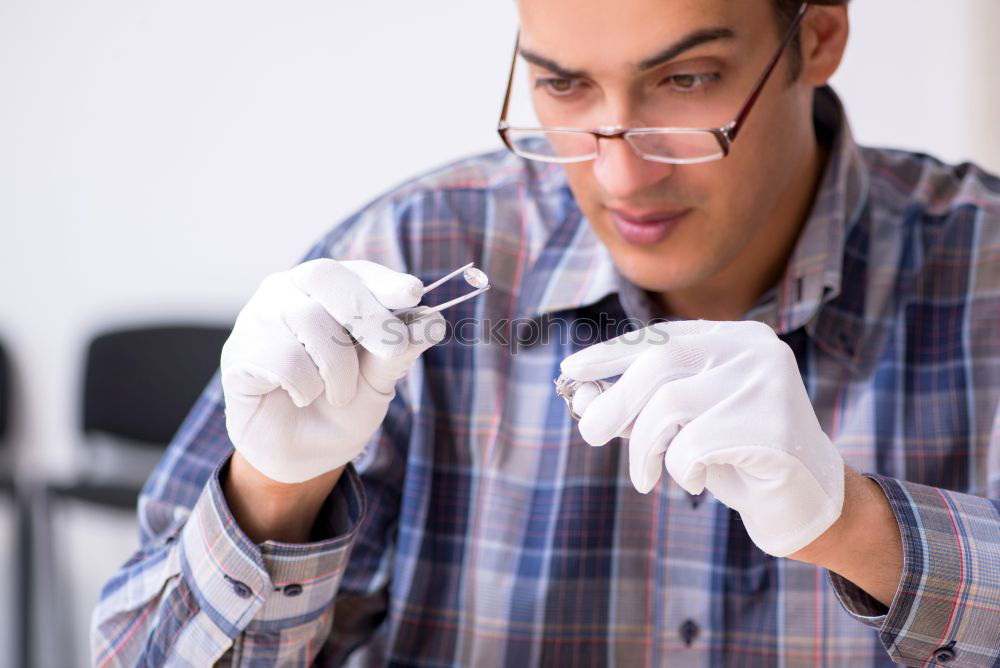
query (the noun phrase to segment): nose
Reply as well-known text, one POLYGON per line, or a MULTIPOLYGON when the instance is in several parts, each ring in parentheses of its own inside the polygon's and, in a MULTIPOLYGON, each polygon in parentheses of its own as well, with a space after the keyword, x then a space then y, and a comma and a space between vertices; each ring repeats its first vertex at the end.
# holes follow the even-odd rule
POLYGON ((669 177, 674 169, 673 165, 649 161, 639 156, 624 138, 601 138, 598 142, 598 154, 593 163, 594 176, 608 196, 616 200, 628 200, 634 195, 648 189, 669 177))

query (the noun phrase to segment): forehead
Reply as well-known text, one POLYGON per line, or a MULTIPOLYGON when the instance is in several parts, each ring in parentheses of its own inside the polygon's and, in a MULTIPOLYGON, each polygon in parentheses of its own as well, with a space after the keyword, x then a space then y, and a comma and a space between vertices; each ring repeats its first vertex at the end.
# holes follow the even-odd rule
POLYGON ((717 28, 729 29, 734 36, 715 47, 737 49, 774 25, 770 0, 518 0, 521 30, 521 44, 524 49, 551 59, 566 67, 594 72, 616 70, 633 66, 694 32, 717 28))

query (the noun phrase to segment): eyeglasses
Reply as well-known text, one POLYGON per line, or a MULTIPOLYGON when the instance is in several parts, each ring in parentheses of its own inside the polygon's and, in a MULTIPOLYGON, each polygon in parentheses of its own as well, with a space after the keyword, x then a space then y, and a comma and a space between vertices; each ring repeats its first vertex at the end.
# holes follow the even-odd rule
POLYGON ((600 127, 592 130, 567 127, 515 127, 508 124, 507 117, 510 104, 514 72, 518 57, 519 33, 516 42, 505 95, 497 130, 503 142, 509 150, 524 158, 553 163, 572 163, 593 160, 599 155, 599 139, 624 139, 640 158, 655 162, 674 164, 695 164, 718 160, 728 155, 732 145, 782 55, 794 38, 810 2, 803 2, 792 21, 777 50, 732 121, 720 127, 709 128, 657 127, 626 128, 621 126, 600 127))

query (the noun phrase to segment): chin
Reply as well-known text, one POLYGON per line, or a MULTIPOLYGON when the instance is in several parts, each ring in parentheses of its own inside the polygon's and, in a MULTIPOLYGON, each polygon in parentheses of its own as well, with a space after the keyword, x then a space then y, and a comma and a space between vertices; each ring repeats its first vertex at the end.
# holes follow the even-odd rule
POLYGON ((669 253, 651 256, 646 254, 637 257, 638 254, 626 252, 612 255, 619 272, 632 283, 641 288, 653 292, 665 292, 690 288, 703 280, 705 272, 700 270, 688 257, 681 261, 672 261, 669 253))

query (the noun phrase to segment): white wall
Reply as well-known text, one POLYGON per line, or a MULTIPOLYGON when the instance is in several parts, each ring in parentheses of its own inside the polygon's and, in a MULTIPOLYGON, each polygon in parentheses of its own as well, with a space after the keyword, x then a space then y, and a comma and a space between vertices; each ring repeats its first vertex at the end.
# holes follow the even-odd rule
POLYGON ((1000 62, 1000 3, 995 0, 851 0, 852 35, 842 68, 833 83, 846 99, 858 140, 875 145, 888 145, 929 152, 949 161, 974 160, 1000 173, 1000 77, 995 70, 1000 62))
MULTIPOLYGON (((11 348, 25 396, 20 403, 17 442, 28 472, 61 477, 71 472, 76 434, 79 358, 86 337, 99 327, 164 316, 230 320, 266 273, 288 267, 326 229, 368 199, 413 174, 463 154, 499 146, 494 129, 516 21, 512 1, 429 0, 376 3, 310 0, 217 2, 129 0, 0 0, 0 306, 0 335, 11 348)), ((1000 50, 992 31, 1000 24, 998 0, 853 0, 854 36, 837 83, 846 99, 857 135, 864 141, 927 150, 952 160, 974 158, 1000 172, 1000 78, 994 73, 1000 50)))

